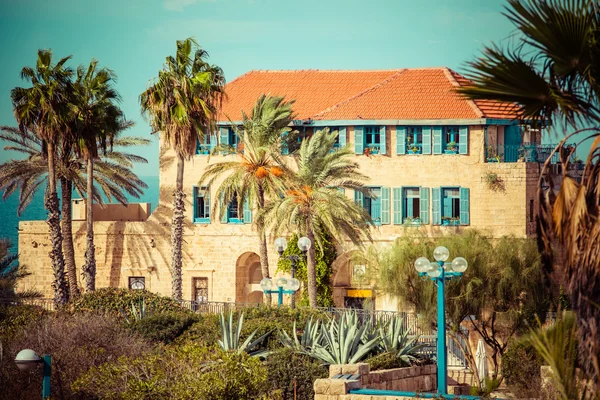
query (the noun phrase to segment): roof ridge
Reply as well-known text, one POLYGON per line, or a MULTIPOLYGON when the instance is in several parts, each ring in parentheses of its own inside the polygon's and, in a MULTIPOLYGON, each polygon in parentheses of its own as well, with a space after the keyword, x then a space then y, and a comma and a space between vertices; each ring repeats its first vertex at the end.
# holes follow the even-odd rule
POLYGON ((339 102, 316 114, 311 117, 316 118, 325 114, 341 106, 350 102, 351 101, 377 89, 387 84, 402 74, 407 69, 400 69, 394 74, 388 77, 384 80, 366 89, 359 93, 339 102))
MULTIPOLYGON (((459 76, 463 79, 467 80, 468 79, 450 68, 446 67, 444 70, 444 74, 453 86, 458 87, 462 87, 460 83, 456 79, 455 75, 459 76)), ((485 113, 479 107, 476 102, 470 99, 459 93, 459 94, 467 103, 473 110, 477 114, 479 118, 485 117, 485 113)))
POLYGON ((259 73, 287 73, 310 72, 341 72, 345 73, 368 72, 398 72, 403 70, 406 68, 394 68, 390 69, 353 69, 355 70, 347 69, 283 69, 279 70, 271 69, 261 69, 251 70, 240 76, 241 77, 250 73, 256 72, 259 73))

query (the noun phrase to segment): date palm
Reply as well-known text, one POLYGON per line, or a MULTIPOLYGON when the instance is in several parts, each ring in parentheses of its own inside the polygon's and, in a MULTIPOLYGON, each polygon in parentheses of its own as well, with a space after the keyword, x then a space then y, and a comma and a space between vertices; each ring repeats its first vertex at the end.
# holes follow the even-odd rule
MULTIPOLYGON (((220 216, 224 215, 227 209, 227 205, 235 198, 238 202, 238 210, 244 204, 256 204, 259 212, 256 219, 256 225, 259 237, 259 248, 262 276, 266 278, 270 277, 267 247, 267 240, 263 213, 266 199, 278 196, 282 191, 282 179, 286 169, 280 155, 283 142, 289 139, 291 130, 288 126, 294 119, 292 108, 293 101, 286 102, 280 97, 272 97, 263 95, 257 101, 250 116, 243 113, 243 120, 241 128, 234 127, 234 130, 243 151, 238 154, 236 160, 219 162, 209 165, 202 176, 199 185, 205 182, 210 187, 218 177, 226 175, 225 179, 216 190, 216 198, 220 199, 220 216)), ((267 302, 270 302, 270 296, 267 296, 267 302)), ((214 211, 218 210, 215 202, 214 211)))
MULTIPOLYGON (((320 240, 322 231, 338 241, 348 239, 360 247, 365 240, 372 240, 370 230, 373 223, 367 212, 344 194, 340 189, 350 189, 368 194, 369 190, 362 184, 369 178, 359 172, 359 165, 352 160, 353 152, 347 147, 333 152, 338 132, 331 133, 326 129, 316 132, 312 138, 303 140, 298 152, 294 157, 297 169, 290 178, 284 198, 277 197, 265 207, 265 221, 267 226, 271 226, 275 235, 285 230, 292 231, 299 230, 318 246, 322 247, 320 240)), ((310 307, 317 307, 316 266, 315 246, 310 247, 307 257, 308 291, 310 307)))
MULTIPOLYGON (((48 165, 43 158, 42 143, 38 137, 29 131, 22 132, 18 128, 8 127, 0 127, 0 139, 9 143, 4 147, 4 151, 14 151, 27 157, 22 160, 10 160, 0 165, 0 190, 4 190, 3 201, 18 190, 19 194, 18 215, 22 214, 33 198, 35 193, 47 180, 48 165)), ((136 198, 140 196, 147 185, 131 171, 134 162, 146 163, 147 159, 117 149, 150 145, 150 140, 137 137, 119 137, 123 131, 119 131, 114 141, 115 149, 108 152, 94 163, 94 184, 93 199, 96 203, 103 204, 105 197, 110 203, 114 200, 124 204, 127 202, 126 193, 136 198)), ((86 192, 87 188, 85 169, 84 165, 69 146, 61 143, 58 147, 56 171, 61 184, 63 248, 66 272, 69 284, 70 298, 79 296, 71 222, 71 194, 74 187, 82 197, 86 192)))
POLYGON ((171 259, 172 293, 173 299, 182 300, 182 246, 183 224, 185 208, 183 186, 184 165, 195 153, 198 140, 202 140, 214 130, 224 93, 224 76, 221 69, 206 62, 208 55, 192 38, 177 41, 177 51, 175 57, 168 56, 163 68, 147 90, 140 95, 140 102, 142 114, 148 117, 153 133, 160 132, 164 140, 169 144, 176 154, 177 164, 176 188, 174 194, 171 240, 172 244, 171 259))
POLYGON ((63 137, 68 135, 68 120, 69 114, 68 101, 72 70, 64 66, 70 57, 61 58, 56 64, 52 64, 52 51, 39 49, 35 68, 25 67, 21 70, 21 77, 31 83, 31 87, 17 87, 11 90, 11 98, 17 123, 22 130, 29 129, 37 135, 42 142, 43 154, 48 166, 47 193, 45 201, 45 206, 48 213, 48 222, 51 247, 50 256, 53 272, 53 288, 55 293, 54 300, 57 305, 65 304, 69 297, 68 286, 65 278, 64 259, 62 249, 62 237, 60 225, 60 213, 56 187, 56 153, 55 144, 63 137))
MULTIPOLYGON (((87 68, 79 66, 77 70, 77 76, 73 86, 71 99, 72 121, 71 128, 74 138, 74 149, 76 153, 82 156, 86 164, 87 183, 85 194, 92 194, 94 190, 94 161, 98 158, 100 151, 106 152, 108 145, 112 145, 114 135, 119 131, 132 125, 124 119, 123 113, 116 104, 121 99, 113 86, 115 77, 113 72, 105 68, 97 69, 97 60, 92 60, 87 68)), ((95 283, 96 267, 93 222, 93 196, 87 196, 86 207, 86 240, 85 263, 82 269, 85 282, 86 291, 95 291, 95 283)))
MULTIPOLYGON (((538 193, 540 204, 538 219, 539 244, 548 271, 552 271, 556 249, 564 253, 561 275, 566 278, 579 329, 580 355, 589 377, 600 377, 600 285, 600 188, 598 184, 600 177, 600 129, 587 127, 600 124, 600 6, 593 0, 510 0, 505 14, 522 34, 516 48, 503 49, 497 46, 486 47, 482 57, 470 63, 469 77, 474 83, 460 92, 473 99, 497 100, 514 105, 523 119, 570 128, 580 133, 587 133, 593 140, 580 183, 567 175, 570 156, 575 149, 565 146, 568 135, 555 151, 559 152, 564 173, 558 194, 543 189, 540 182, 538 193)), ((550 178, 547 161, 541 173, 550 178)))

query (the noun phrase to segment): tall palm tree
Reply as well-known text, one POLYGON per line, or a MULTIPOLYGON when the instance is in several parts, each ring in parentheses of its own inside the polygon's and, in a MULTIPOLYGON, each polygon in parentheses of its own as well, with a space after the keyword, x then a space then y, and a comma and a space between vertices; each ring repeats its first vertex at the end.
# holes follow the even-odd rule
POLYGON ((171 261, 172 287, 172 295, 175 300, 182 300, 182 246, 183 224, 185 210, 183 185, 184 165, 195 153, 198 140, 203 140, 205 136, 214 130, 224 94, 225 79, 222 71, 219 67, 206 63, 208 53, 199 47, 194 39, 177 40, 177 51, 175 57, 168 56, 163 68, 151 86, 139 96, 142 114, 149 117, 149 121, 154 133, 161 132, 164 139, 176 153, 177 163, 176 189, 174 195, 171 239, 172 243, 171 261))
MULTIPOLYGON (((0 190, 4 190, 3 201, 19 189, 19 201, 17 212, 19 216, 30 203, 36 191, 43 185, 47 178, 48 166, 43 157, 41 140, 29 131, 22 132, 18 128, 8 127, 0 127, 0 139, 9 143, 4 149, 26 155, 26 159, 8 161, 0 165, 0 190)), ((117 150, 123 148, 143 146, 152 143, 148 139, 136 137, 120 137, 123 131, 119 131, 114 141, 115 149, 108 152, 94 163, 94 184, 93 199, 96 203, 103 204, 105 198, 110 202, 116 200, 123 204, 127 202, 125 192, 137 199, 148 186, 131 171, 134 162, 147 163, 146 158, 117 150)), ((79 295, 73 242, 71 216, 71 194, 74 187, 82 197, 86 192, 87 182, 84 165, 69 145, 60 144, 57 156, 57 177, 61 183, 63 249, 71 299, 79 295)))
MULTIPOLYGON (((538 193, 540 204, 538 219, 538 238, 548 272, 553 270, 555 250, 560 249, 565 253, 562 274, 567 280, 573 307, 576 312, 579 331, 580 355, 589 376, 600 378, 600 341, 597 334, 600 330, 600 197, 600 129, 587 126, 598 126, 600 121, 600 5, 595 0, 510 0, 505 14, 522 34, 516 48, 487 47, 481 57, 469 64, 469 77, 474 83, 460 92, 473 99, 489 99, 514 104, 523 119, 556 125, 587 133, 593 140, 580 184, 567 175, 570 156, 575 149, 566 147, 567 136, 555 151, 559 151, 564 173, 558 194, 543 189, 540 182, 538 193)), ((547 161, 541 174, 550 178, 547 161)))
MULTIPOLYGON (((94 183, 94 161, 98 158, 100 150, 106 151, 108 145, 112 143, 117 131, 132 126, 125 119, 117 104, 120 99, 118 94, 112 85, 115 78, 114 73, 106 68, 97 69, 97 60, 92 60, 87 68, 79 66, 77 70, 77 77, 74 83, 71 104, 73 112, 73 123, 72 128, 75 140, 75 149, 85 160, 87 177, 86 194, 92 194, 94 183)), ((86 240, 85 263, 82 269, 85 281, 86 291, 95 291, 95 283, 96 267, 93 222, 93 196, 88 196, 86 203, 86 240)))
POLYGON ((47 161, 48 168, 47 193, 45 204, 48 214, 49 235, 52 246, 50 256, 54 278, 52 285, 55 293, 54 302, 58 305, 65 304, 69 299, 68 284, 65 278, 64 261, 62 249, 62 237, 60 225, 60 211, 56 188, 55 154, 56 154, 55 144, 62 137, 69 134, 67 121, 69 116, 68 101, 72 70, 64 66, 70 57, 63 58, 56 64, 52 65, 52 52, 48 50, 39 50, 35 69, 28 67, 24 67, 21 72, 21 77, 32 84, 30 88, 17 87, 11 90, 11 97, 17 122, 22 130, 29 129, 39 137, 43 145, 43 153, 47 161))
MULTIPOLYGON (((259 237, 259 248, 262 276, 266 278, 270 277, 267 247, 267 239, 263 214, 266 198, 278 196, 281 192, 284 174, 286 167, 280 156, 282 147, 287 139, 291 130, 288 126, 294 119, 292 108, 293 101, 286 102, 280 97, 272 97, 263 95, 257 100, 250 116, 242 112, 243 120, 241 128, 234 127, 234 131, 243 150, 238 155, 236 160, 220 162, 209 165, 200 179, 199 186, 206 182, 209 188, 219 176, 228 175, 216 191, 216 198, 221 199, 219 208, 220 216, 223 216, 232 200, 236 197, 239 207, 244 204, 256 204, 259 212, 255 221, 259 237)), ((217 201, 213 209, 217 211, 217 201)), ((270 303, 270 296, 267 296, 267 302, 270 303)))
MULTIPOLYGON (((364 240, 372 240, 370 230, 373 222, 366 211, 342 193, 339 189, 350 189, 369 194, 369 190, 362 184, 369 178, 359 172, 359 165, 352 160, 354 153, 347 147, 333 152, 338 132, 331 133, 326 129, 317 132, 309 139, 304 139, 300 147, 298 154, 294 157, 297 169, 288 183, 289 188, 283 198, 276 197, 265 207, 265 223, 273 228, 273 233, 277 234, 283 230, 293 231, 298 229, 308 237, 312 242, 321 247, 321 233, 326 233, 331 237, 338 241, 348 238, 357 246, 362 246, 364 240)), ((309 302, 311 307, 317 307, 316 266, 315 245, 308 250, 307 265, 309 302)))

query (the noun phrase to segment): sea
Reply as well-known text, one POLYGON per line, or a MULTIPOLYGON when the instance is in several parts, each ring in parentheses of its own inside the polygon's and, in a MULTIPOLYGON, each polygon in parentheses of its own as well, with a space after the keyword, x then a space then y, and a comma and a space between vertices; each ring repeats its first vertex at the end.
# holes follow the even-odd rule
MULTIPOLYGON (((44 207, 44 195, 45 185, 36 192, 32 201, 24 211, 21 216, 17 216, 18 198, 18 192, 14 193, 4 201, 0 201, 0 239, 8 239, 12 244, 10 251, 12 253, 18 253, 18 226, 20 221, 43 220, 47 219, 47 213, 44 207)), ((159 176, 148 176, 144 177, 139 177, 149 186, 138 200, 132 196, 127 195, 128 201, 132 203, 141 202, 147 202, 151 204, 152 212, 157 207, 159 198, 159 176)), ((75 192, 73 194, 73 199, 81 197, 75 192)))

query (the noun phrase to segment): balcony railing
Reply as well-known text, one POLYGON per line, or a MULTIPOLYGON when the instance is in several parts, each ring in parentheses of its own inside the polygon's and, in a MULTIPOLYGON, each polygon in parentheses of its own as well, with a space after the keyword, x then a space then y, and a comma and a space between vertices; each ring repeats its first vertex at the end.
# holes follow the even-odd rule
MULTIPOLYGON (((525 143, 517 145, 509 144, 494 146, 486 146, 486 160, 488 163, 499 162, 516 162, 520 161, 525 162, 531 162, 544 163, 550 156, 556 147, 557 145, 554 144, 546 145, 525 143)), ((560 153, 557 152, 552 155, 551 163, 555 164, 560 162, 560 153)), ((575 162, 575 157, 573 154, 571 162, 575 162)))
POLYGON ((406 154, 422 154, 422 143, 407 143, 406 146, 406 154))

